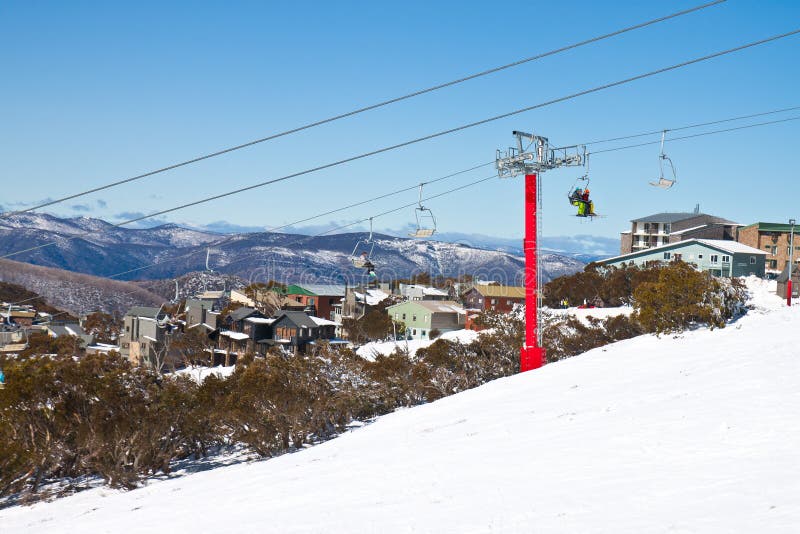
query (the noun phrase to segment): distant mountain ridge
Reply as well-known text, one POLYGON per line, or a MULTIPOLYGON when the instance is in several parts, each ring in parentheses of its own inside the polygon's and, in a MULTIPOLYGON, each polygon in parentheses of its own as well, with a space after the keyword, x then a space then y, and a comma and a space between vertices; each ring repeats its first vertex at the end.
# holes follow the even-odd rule
MULTIPOLYGON (((367 233, 358 233, 315 236, 264 232, 226 235, 169 224, 145 229, 132 229, 117 227, 99 219, 84 217, 65 219, 46 214, 28 213, 0 219, 0 255, 27 249, 34 249, 11 258, 19 261, 99 276, 107 276, 129 270, 133 271, 119 279, 151 279, 174 278, 190 272, 206 270, 206 250, 211 246, 210 269, 239 277, 249 282, 274 279, 283 282, 361 283, 364 272, 352 267, 349 259, 356 243, 367 238, 367 233), (37 248, 52 241, 55 245, 37 248)), ((512 253, 432 240, 418 240, 375 234, 372 260, 381 279, 404 278, 420 272, 445 276, 468 275, 518 285, 523 283, 524 259, 512 253)), ((563 254, 542 254, 543 274, 545 280, 580 270, 584 263, 563 254)))

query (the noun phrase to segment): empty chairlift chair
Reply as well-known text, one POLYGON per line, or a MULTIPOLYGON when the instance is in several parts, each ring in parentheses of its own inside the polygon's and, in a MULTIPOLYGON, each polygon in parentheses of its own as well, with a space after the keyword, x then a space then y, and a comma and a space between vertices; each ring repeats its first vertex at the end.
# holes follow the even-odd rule
POLYGON ((664 152, 664 146, 666 130, 662 131, 660 156, 659 154, 660 173, 659 178, 653 182, 649 182, 651 186, 659 187, 663 189, 671 188, 676 182, 676 171, 672 161, 664 152), (671 172, 671 179, 664 176, 665 161, 669 164, 669 168, 671 172))
POLYGON ((419 197, 418 206, 415 210, 416 226, 416 230, 408 234, 410 237, 417 238, 427 238, 433 236, 436 231, 436 220, 431 210, 423 206, 422 201, 422 191, 424 183, 419 185, 419 197))
POLYGON ((370 262, 374 247, 372 221, 372 218, 369 219, 370 227, 369 235, 366 239, 358 240, 351 254, 350 260, 354 267, 359 268, 365 268, 370 262))

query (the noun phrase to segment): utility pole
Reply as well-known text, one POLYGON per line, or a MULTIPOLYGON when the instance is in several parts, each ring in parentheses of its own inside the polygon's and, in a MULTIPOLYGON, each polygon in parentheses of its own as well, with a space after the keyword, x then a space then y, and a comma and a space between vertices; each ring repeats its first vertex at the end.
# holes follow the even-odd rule
POLYGON ((789 253, 788 269, 787 292, 786 299, 787 297, 787 305, 790 306, 792 305, 792 278, 794 269, 793 264, 793 238, 795 222, 795 219, 790 219, 789 223, 791 227, 790 230, 789 253))
POLYGON ((583 146, 574 146, 550 149, 548 138, 514 130, 517 145, 503 152, 496 150, 496 166, 499 178, 511 178, 521 174, 525 174, 525 235, 523 245, 525 255, 526 333, 525 342, 520 352, 520 373, 544 366, 545 350, 542 345, 542 332, 539 315, 542 298, 541 292, 542 284, 538 246, 541 227, 541 188, 540 175, 544 171, 561 167, 580 166, 584 164, 586 154, 583 146), (528 147, 523 148, 523 138, 529 141, 528 147))

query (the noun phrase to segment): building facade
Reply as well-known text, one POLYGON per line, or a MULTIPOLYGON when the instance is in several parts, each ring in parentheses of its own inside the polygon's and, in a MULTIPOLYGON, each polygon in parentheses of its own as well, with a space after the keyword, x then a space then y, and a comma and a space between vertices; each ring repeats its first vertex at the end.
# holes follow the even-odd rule
POLYGON ((408 301, 385 308, 390 318, 405 325, 405 332, 397 332, 398 336, 410 339, 420 339, 425 340, 430 339, 430 330, 437 330, 441 333, 464 329, 466 320, 466 310, 454 301, 408 301))
POLYGON ((345 296, 345 285, 330 285, 314 284, 300 285, 294 284, 287 287, 286 292, 286 296, 303 304, 305 312, 314 316, 330 320, 334 319, 334 308, 345 296))
POLYGON ((461 296, 465 307, 471 310, 494 311, 501 313, 507 313, 511 312, 515 304, 523 304, 525 301, 525 288, 516 286, 486 285, 480 284, 473 287, 461 296))
POLYGON ((621 232, 620 249, 620 254, 627 254, 691 239, 736 240, 736 229, 742 225, 725 219, 697 212, 687 213, 666 212, 652 215, 631 221, 631 231, 621 232))
POLYGON ((735 241, 721 240, 691 239, 602 260, 596 263, 608 266, 636 265, 645 266, 658 262, 683 261, 694 265, 701 271, 706 271, 716 276, 735 277, 753 275, 761 277, 765 277, 765 262, 766 252, 754 248, 735 241))
MULTIPOLYGON (((759 222, 739 228, 737 238, 738 242, 763 251, 767 253, 766 260, 766 271, 768 276, 776 276, 782 273, 788 264, 790 243, 792 236, 792 227, 788 224, 759 222)), ((795 266, 800 262, 800 240, 794 239, 792 255, 795 266)))

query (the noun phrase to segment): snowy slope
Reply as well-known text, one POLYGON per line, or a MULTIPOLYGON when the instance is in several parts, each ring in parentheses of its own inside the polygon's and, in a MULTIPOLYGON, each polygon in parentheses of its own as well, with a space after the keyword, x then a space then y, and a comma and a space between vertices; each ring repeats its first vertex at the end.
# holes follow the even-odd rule
POLYGON ((699 330, 676 337, 641 336, 420 407, 397 412, 320 446, 271 460, 225 467, 161 482, 130 492, 95 489, 53 502, 0 510, 2 532, 273 532, 378 533, 589 532, 631 533, 672 532, 796 532, 800 519, 800 360, 796 346, 800 308, 781 308, 778 297, 759 294, 760 307, 724 330, 699 330))

